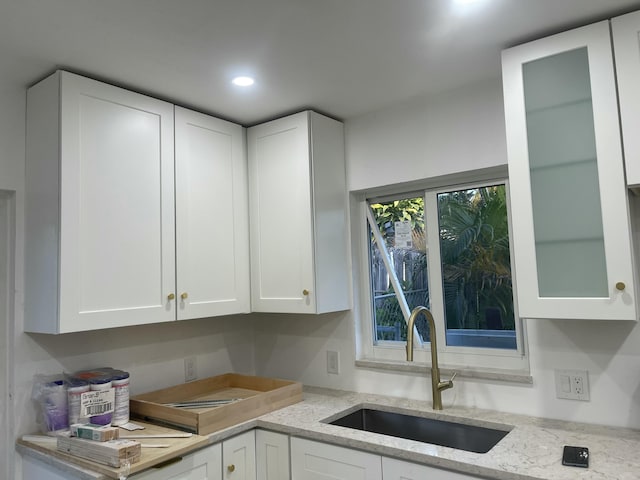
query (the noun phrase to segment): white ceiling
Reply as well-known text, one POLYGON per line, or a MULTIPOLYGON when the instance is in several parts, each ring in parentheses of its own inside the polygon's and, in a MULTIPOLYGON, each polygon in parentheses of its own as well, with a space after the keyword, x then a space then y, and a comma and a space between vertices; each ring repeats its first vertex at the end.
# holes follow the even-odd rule
POLYGON ((465 11, 453 6, 452 0, 0 0, 0 87, 17 84, 26 87, 58 68, 65 68, 248 125, 308 107, 345 120, 418 95, 431 94, 500 75, 500 50, 508 46, 639 8, 640 0, 480 0, 465 11), (237 73, 256 76, 256 84, 250 89, 240 90, 229 83, 237 73))

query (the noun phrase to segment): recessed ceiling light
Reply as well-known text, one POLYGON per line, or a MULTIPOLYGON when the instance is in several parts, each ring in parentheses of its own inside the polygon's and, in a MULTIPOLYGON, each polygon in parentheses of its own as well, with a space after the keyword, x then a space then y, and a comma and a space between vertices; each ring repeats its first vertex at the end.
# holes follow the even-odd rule
POLYGON ((479 2, 481 0, 453 0, 454 2, 455 3, 459 5, 467 5, 479 2))
POLYGON ((254 79, 250 77, 244 76, 240 76, 233 79, 232 82, 234 85, 243 87, 250 86, 254 84, 254 79))

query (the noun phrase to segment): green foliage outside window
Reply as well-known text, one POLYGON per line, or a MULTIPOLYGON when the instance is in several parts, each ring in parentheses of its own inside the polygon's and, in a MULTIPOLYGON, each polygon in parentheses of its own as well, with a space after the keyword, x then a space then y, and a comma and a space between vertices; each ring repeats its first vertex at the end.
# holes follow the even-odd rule
POLYGON ((506 188, 502 185, 453 192, 438 195, 440 238, 445 305, 448 328, 477 329, 498 329, 515 330, 511 276, 507 212, 506 188))
MULTIPOLYGON (((438 214, 445 309, 448 329, 515 330, 510 262, 506 189, 503 185, 447 192, 438 195, 438 214)), ((393 261, 410 309, 418 305, 429 305, 424 202, 424 198, 417 197, 370 205, 393 261), (395 221, 408 221, 411 225, 413 247, 409 251, 394 247, 394 225, 395 221)), ((372 239, 371 270, 375 314, 376 336, 378 340, 406 340, 406 326, 396 298, 386 276, 386 270, 372 239)), ((425 340, 429 335, 425 324, 417 327, 425 340)))

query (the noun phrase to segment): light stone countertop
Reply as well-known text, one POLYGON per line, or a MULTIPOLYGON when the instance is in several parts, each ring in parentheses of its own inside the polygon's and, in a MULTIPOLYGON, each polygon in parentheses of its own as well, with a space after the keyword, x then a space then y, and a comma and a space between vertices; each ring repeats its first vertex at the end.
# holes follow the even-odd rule
MULTIPOLYGON (((499 480, 640 480, 640 430, 614 428, 545 419, 471 408, 451 407, 438 412, 431 410, 431 401, 418 401, 381 395, 367 394, 311 387, 304 387, 304 401, 209 435, 212 444, 254 428, 262 428, 295 436, 329 443, 432 466, 499 480), (331 425, 325 422, 339 417, 342 412, 355 410, 360 407, 370 407, 427 417, 491 427, 512 427, 511 431, 487 453, 480 454, 331 425), (561 465, 563 445, 586 446, 590 450, 589 469, 561 465)), ((47 458, 34 450, 18 445, 18 451, 23 455, 33 456, 78 478, 103 479, 103 475, 96 475, 52 457, 47 458)))
POLYGON ((256 426, 297 436, 363 450, 383 455, 493 479, 518 480, 544 479, 549 480, 640 480, 640 430, 614 428, 545 419, 470 408, 446 408, 438 412, 432 410, 430 401, 417 401, 387 396, 305 387, 304 401, 258 418, 256 426), (514 427, 498 444, 485 454, 480 454, 331 425, 322 421, 336 419, 344 410, 354 410, 360 406, 371 407, 382 406, 384 410, 492 427, 498 424, 514 427), (590 449, 589 469, 561 465, 563 445, 584 446, 590 449))

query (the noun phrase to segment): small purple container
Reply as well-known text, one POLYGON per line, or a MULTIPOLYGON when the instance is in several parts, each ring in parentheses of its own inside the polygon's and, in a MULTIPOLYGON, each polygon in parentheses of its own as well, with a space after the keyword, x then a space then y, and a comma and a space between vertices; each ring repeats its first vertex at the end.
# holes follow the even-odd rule
MULTIPOLYGON (((107 376, 93 378, 89 380, 90 386, 90 391, 107 391, 112 389, 111 377, 107 376)), ((90 416, 89 419, 90 423, 98 425, 110 425, 112 420, 113 412, 113 405, 110 405, 109 412, 90 416)))

